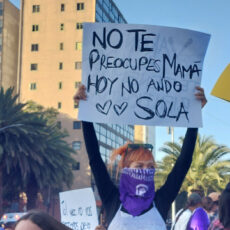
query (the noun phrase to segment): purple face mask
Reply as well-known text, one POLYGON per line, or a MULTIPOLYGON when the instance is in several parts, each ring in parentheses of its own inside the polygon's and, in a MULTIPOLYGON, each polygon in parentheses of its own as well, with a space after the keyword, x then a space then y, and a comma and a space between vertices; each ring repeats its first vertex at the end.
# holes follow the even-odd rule
POLYGON ((154 180, 155 169, 140 169, 128 168, 124 168, 121 173, 120 181, 120 185, 119 189, 120 193, 120 198, 121 202, 124 207, 132 216, 136 216, 140 215, 143 211, 149 208, 153 201, 155 195, 155 191, 154 180))

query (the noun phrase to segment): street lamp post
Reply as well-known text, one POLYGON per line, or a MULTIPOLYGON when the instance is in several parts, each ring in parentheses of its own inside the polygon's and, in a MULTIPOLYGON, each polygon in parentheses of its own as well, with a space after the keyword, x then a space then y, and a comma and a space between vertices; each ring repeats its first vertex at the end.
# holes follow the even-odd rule
MULTIPOLYGON (((172 214, 171 212, 172 216, 172 222, 176 221, 175 220, 176 210, 175 199, 172 204, 171 210, 172 208, 172 214)), ((168 127, 168 134, 171 134, 171 142, 174 143, 174 127, 168 127)))

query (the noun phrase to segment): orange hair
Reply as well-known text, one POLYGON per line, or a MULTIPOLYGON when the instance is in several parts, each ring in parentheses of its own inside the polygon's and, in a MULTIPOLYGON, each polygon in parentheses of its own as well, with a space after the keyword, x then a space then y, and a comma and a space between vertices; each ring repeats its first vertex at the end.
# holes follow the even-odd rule
POLYGON ((110 158, 112 164, 113 164, 117 157, 120 156, 120 159, 118 163, 118 167, 117 169, 119 173, 120 169, 127 167, 129 167, 132 162, 137 161, 151 161, 151 159, 154 163, 155 168, 156 167, 156 163, 153 156, 151 151, 142 147, 135 149, 134 149, 128 148, 128 143, 129 145, 130 143, 131 142, 127 142, 126 144, 114 150, 113 150, 112 154, 110 158), (128 149, 128 151, 127 152, 127 147, 128 149))

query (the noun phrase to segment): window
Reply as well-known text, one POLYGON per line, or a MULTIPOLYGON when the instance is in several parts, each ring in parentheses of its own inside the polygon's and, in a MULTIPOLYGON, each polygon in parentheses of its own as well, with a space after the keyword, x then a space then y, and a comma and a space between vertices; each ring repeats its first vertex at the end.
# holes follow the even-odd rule
POLYGON ((32 43, 31 48, 32 53, 34 51, 38 51, 39 49, 39 45, 37 44, 33 44, 32 43))
POLYGON ((64 43, 60 43, 59 46, 60 50, 64 50, 64 43))
POLYGON ((59 64, 59 69, 62 70, 63 68, 63 63, 61 61, 59 64))
POLYGON ((62 124, 61 121, 57 121, 57 128, 60 129, 62 128, 62 124))
POLYGON ((36 90, 36 83, 31 83, 30 86, 31 91, 32 90, 36 90))
POLYGON ((31 63, 30 70, 32 71, 36 71, 38 68, 38 64, 34 63, 32 65, 31 63))
POLYGON ((75 87, 76 89, 80 86, 81 82, 75 82, 75 87))
POLYGON ((76 42, 75 47, 76 50, 82 50, 82 42, 76 42))
POLYGON ((62 105, 62 103, 60 102, 58 102, 58 109, 61 109, 62 105))
POLYGON ((74 103, 74 109, 78 108, 79 107, 79 103, 75 102, 74 103))
POLYGON ((82 67, 82 62, 75 62, 75 69, 81 69, 82 67))
POLYGON ((3 14, 3 2, 0 2, 0 16, 4 15, 3 14))
POLYGON ((34 32, 39 30, 39 25, 32 25, 32 31, 34 32))
POLYGON ((60 30, 64 30, 64 24, 62 22, 60 25, 60 30))
POLYGON ((80 129, 81 127, 81 122, 79 121, 74 121, 73 124, 73 129, 80 129))
POLYGON ((81 23, 76 23, 76 29, 78 30, 83 29, 83 24, 81 23))
POLYGON ((72 164, 72 170, 80 170, 80 162, 76 162, 72 164))
MULTIPOLYGON (((0 20, 0 33, 2 33, 2 25, 3 23, 2 22, 4 21, 0 20)), ((2 45, 2 40, 1 43, 2 45)), ((1 39, 2 39, 2 38, 1 37, 1 39)))
POLYGON ((62 89, 62 82, 59 82, 58 87, 60 89, 62 89))
POLYGON ((80 150, 81 148, 81 142, 79 141, 73 141, 72 144, 72 148, 75 150, 80 150))
POLYGON ((82 10, 84 10, 84 3, 77 3, 76 9, 77 11, 82 10))
POLYGON ((40 5, 33 5, 32 8, 32 12, 35 13, 40 12, 40 5))
POLYGON ((65 11, 65 4, 61 4, 61 12, 65 11))

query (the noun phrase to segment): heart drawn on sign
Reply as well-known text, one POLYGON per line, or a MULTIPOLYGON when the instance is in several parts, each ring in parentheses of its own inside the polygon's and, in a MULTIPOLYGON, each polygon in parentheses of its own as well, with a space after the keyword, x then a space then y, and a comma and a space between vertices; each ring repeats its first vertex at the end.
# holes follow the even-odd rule
POLYGON ((101 104, 97 103, 96 106, 96 107, 98 111, 99 112, 103 114, 107 115, 109 111, 112 104, 112 101, 111 100, 107 100, 104 104, 103 107, 101 104))
POLYGON ((114 110, 119 117, 123 112, 124 112, 128 105, 128 103, 126 102, 124 102, 120 105, 115 104, 113 107, 114 107, 114 110))

